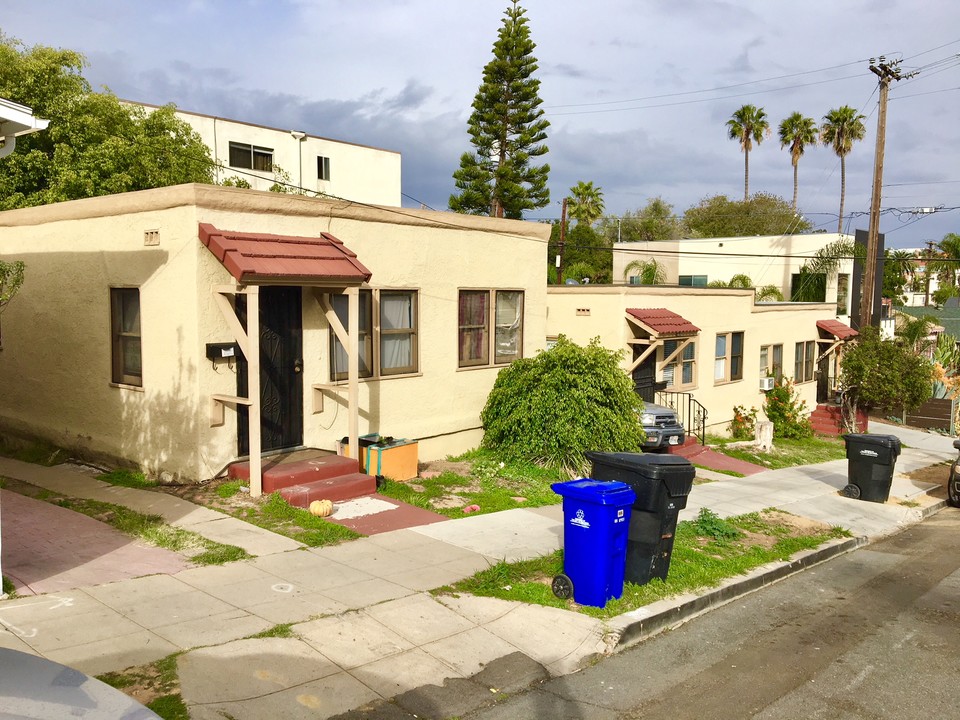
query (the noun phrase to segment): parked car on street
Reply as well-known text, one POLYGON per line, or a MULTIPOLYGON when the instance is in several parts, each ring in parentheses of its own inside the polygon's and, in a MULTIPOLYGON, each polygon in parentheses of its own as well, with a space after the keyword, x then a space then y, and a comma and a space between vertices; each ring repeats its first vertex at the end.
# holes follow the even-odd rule
POLYGON ((651 403, 645 403, 644 410, 640 421, 647 436, 643 446, 644 450, 666 450, 668 446, 684 445, 685 437, 684 427, 679 423, 676 412, 671 408, 651 403))

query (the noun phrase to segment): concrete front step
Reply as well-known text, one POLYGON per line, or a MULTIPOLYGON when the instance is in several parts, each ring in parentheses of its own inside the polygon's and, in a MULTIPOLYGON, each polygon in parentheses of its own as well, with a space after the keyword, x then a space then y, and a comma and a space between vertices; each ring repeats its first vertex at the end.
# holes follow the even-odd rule
MULTIPOLYGON (((357 459, 336 455, 317 455, 298 459, 271 460, 265 458, 262 468, 262 489, 264 493, 271 493, 285 488, 357 474, 360 468, 357 459)), ((250 473, 249 461, 233 463, 228 470, 229 478, 249 481, 250 473)))
POLYGON ((329 500, 337 502, 370 495, 376 492, 376 477, 355 472, 346 475, 301 483, 291 486, 284 487, 279 490, 281 496, 293 507, 307 508, 313 500, 329 500))

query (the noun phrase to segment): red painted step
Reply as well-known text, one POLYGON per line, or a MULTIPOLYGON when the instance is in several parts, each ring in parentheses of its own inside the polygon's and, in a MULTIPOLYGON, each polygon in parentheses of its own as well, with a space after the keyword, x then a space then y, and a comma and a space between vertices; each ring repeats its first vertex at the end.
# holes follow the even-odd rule
POLYGON ((355 472, 346 475, 307 482, 285 487, 279 490, 281 496, 291 505, 306 509, 313 500, 330 500, 336 502, 374 494, 376 490, 376 478, 359 472, 355 472))
MULTIPOLYGON (((265 494, 297 485, 336 478, 358 473, 359 465, 357 459, 336 455, 319 455, 314 457, 292 460, 275 461, 265 460, 262 467, 262 490, 265 494)), ((250 474, 249 461, 233 463, 228 470, 229 478, 241 480, 249 480, 250 474)))

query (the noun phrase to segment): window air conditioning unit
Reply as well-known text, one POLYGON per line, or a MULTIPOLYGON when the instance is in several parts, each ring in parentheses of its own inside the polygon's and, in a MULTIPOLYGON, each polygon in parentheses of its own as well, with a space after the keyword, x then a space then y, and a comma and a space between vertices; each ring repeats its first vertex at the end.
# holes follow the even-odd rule
POLYGON ((773 389, 775 382, 775 378, 771 377, 762 377, 759 381, 760 391, 769 391, 773 389))

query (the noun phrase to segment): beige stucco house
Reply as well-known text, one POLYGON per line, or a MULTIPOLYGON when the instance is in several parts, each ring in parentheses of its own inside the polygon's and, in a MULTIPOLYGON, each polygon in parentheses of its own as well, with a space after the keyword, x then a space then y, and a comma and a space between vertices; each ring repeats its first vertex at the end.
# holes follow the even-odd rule
POLYGON ((837 357, 844 341, 857 334, 834 318, 835 303, 755 303, 753 290, 668 286, 627 285, 551 286, 547 292, 547 333, 551 338, 561 334, 582 345, 597 337, 606 348, 624 351, 623 368, 631 374, 644 400, 675 406, 688 430, 692 432, 696 414, 706 412, 706 431, 724 435, 736 406, 763 408, 764 393, 771 388, 771 377, 785 376, 796 381, 796 389, 809 410, 829 398, 837 372, 837 357))
POLYGON ((205 185, 184 185, 0 213, 0 257, 27 263, 26 283, 3 315, 3 349, 0 353, 0 428, 2 432, 42 438, 89 455, 128 460, 148 469, 200 480, 216 476, 228 463, 249 452, 302 446, 334 450, 341 438, 373 433, 418 440, 420 459, 438 458, 477 446, 482 435, 479 414, 501 366, 542 349, 547 334, 545 256, 549 225, 356 204, 205 185))
MULTIPOLYGON (((280 129, 178 109, 175 115, 195 130, 209 148, 216 165, 214 172, 217 184, 231 178, 239 178, 248 182, 254 190, 267 190, 278 180, 283 180, 309 193, 321 193, 331 197, 378 205, 401 206, 401 156, 399 152, 312 135, 297 129, 280 129), (286 180, 278 171, 286 173, 286 180)), ((130 102, 150 110, 157 106, 130 102)))

